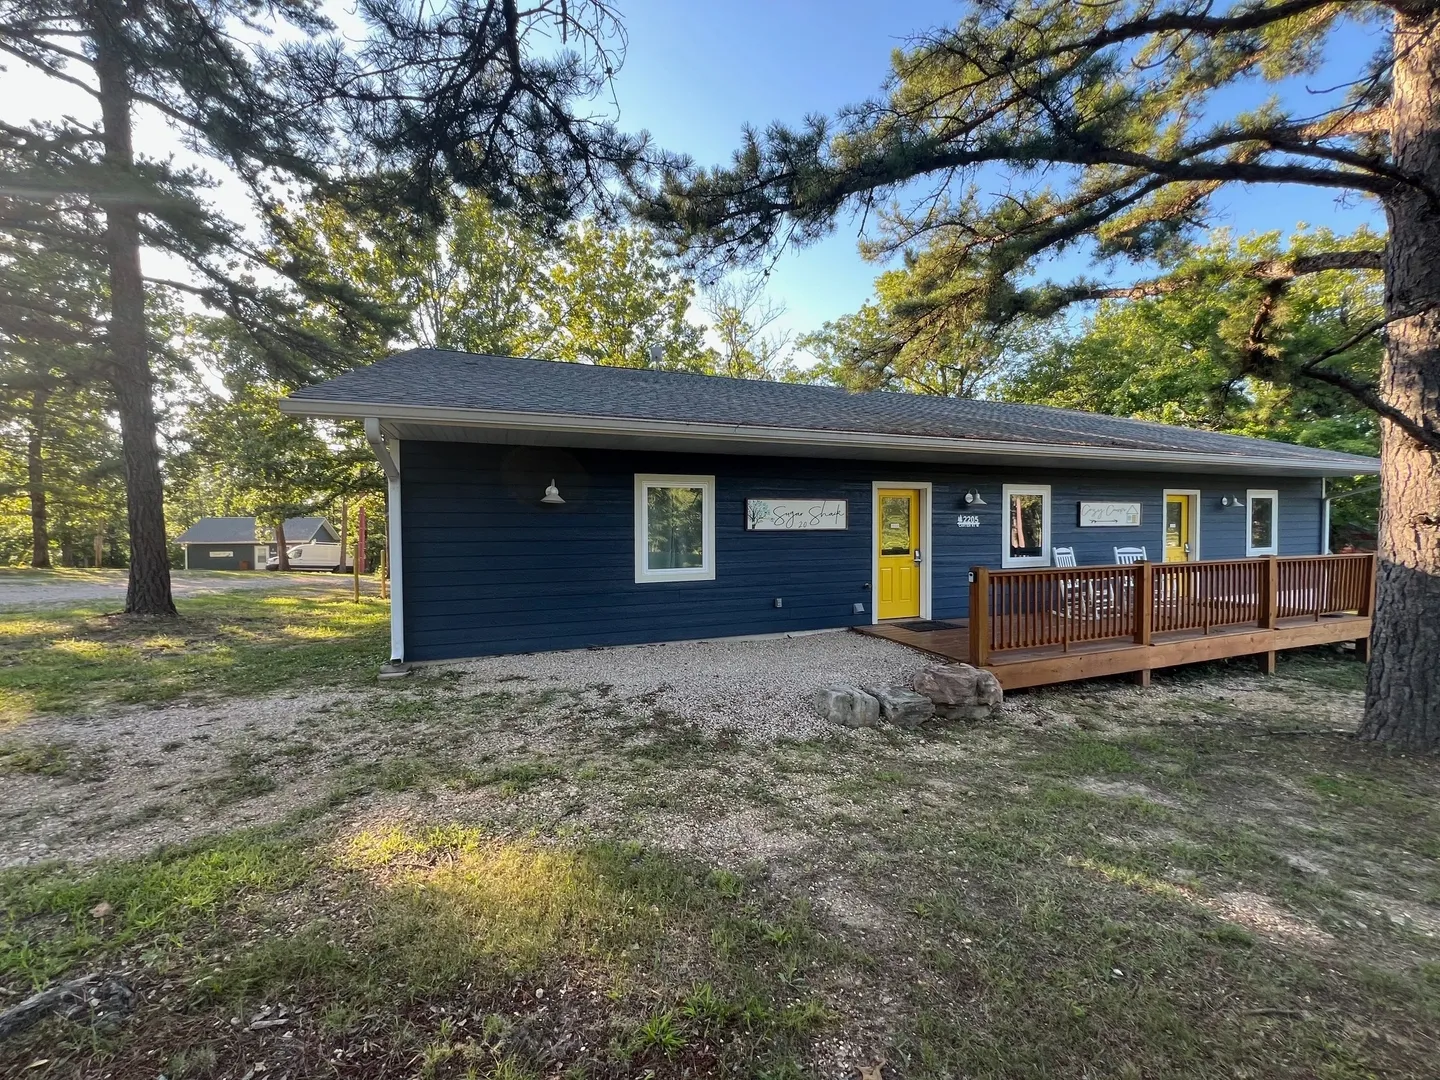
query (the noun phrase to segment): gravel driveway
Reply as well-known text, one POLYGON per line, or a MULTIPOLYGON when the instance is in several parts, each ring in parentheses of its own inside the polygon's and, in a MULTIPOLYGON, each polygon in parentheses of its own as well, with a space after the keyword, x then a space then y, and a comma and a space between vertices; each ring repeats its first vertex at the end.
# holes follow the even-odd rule
MULTIPOLYGON (((105 599, 124 600, 128 574, 123 570, 86 570, 56 573, 24 571, 0 572, 0 611, 105 599)), ((291 587, 299 591, 315 592, 351 587, 350 576, 320 573, 172 571, 172 592, 178 597, 236 590, 291 587)))

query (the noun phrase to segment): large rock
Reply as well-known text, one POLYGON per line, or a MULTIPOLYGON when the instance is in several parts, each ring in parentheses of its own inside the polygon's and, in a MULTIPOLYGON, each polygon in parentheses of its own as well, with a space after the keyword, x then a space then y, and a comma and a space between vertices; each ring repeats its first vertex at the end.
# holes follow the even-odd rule
POLYGON ((900 727, 914 728, 931 718, 934 714, 934 705, 929 698, 904 686, 882 686, 865 688, 878 700, 882 715, 887 721, 900 727))
POLYGON ((919 671, 912 676, 911 685, 914 691, 930 700, 935 705, 935 715, 943 719, 971 721, 985 719, 1003 702, 1003 691, 994 673, 964 664, 930 666, 919 671))
POLYGON ((880 714, 880 704, 874 696, 854 686, 848 685, 836 685, 817 691, 814 702, 821 715, 828 720, 850 727, 868 727, 877 724, 880 714))

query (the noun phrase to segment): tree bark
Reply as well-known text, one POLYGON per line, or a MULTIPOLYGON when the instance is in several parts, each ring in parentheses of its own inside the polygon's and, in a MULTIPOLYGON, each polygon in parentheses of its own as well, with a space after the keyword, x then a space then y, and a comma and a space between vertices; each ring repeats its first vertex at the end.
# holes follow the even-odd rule
POLYGON ((284 522, 283 517, 277 519, 275 527, 275 535, 277 546, 278 565, 277 569, 281 571, 290 571, 290 566, 288 557, 287 544, 284 531, 284 522))
MULTIPOLYGON (((104 198, 106 248, 110 283, 109 340, 111 376, 120 426, 126 485, 130 565, 125 611, 129 614, 174 616, 163 505, 164 493, 159 461, 153 378, 148 359, 138 206, 119 195, 104 198)), ((123 192, 134 166, 130 72, 117 40, 125 15, 116 0, 99 0, 92 9, 96 71, 102 112, 104 155, 110 182, 123 192)))
POLYGON ((50 569, 47 495, 45 485, 43 450, 46 434, 48 391, 41 387, 33 391, 27 446, 27 482, 32 528, 32 551, 31 564, 34 569, 50 569))
MULTIPOLYGON (((1365 712, 1359 737, 1406 749, 1440 751, 1440 458, 1382 415, 1382 490, 1376 608, 1365 712)), ((1440 412, 1440 299, 1440 218, 1424 192, 1404 188, 1386 200, 1389 241, 1385 269, 1387 314, 1432 308, 1390 324, 1380 385, 1383 400, 1418 422, 1434 425, 1440 412)), ((1429 3, 1396 13, 1391 140, 1396 167, 1427 179, 1431 192, 1440 191, 1440 12, 1429 3)))

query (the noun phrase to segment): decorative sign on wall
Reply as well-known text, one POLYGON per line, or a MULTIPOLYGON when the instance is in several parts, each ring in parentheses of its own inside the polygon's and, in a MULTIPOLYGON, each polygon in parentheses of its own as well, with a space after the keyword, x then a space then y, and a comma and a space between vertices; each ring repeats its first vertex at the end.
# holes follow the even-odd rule
POLYGON ((962 528, 980 528, 980 516, 976 514, 962 514, 957 517, 957 527, 962 528))
POLYGON ((753 531, 789 531, 844 530, 848 528, 848 504, 846 500, 764 499, 746 499, 746 529, 753 531))
POLYGON ((1116 502, 1082 501, 1079 503, 1078 522, 1079 527, 1138 527, 1141 523, 1141 503, 1137 501, 1133 502, 1116 502))

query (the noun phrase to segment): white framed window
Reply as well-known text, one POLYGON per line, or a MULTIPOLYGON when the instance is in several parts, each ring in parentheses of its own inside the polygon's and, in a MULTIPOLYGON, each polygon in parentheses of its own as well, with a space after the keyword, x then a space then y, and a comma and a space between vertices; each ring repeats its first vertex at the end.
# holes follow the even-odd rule
POLYGON ((1049 485, 1007 485, 1002 487, 1002 503, 1005 511, 1002 540, 1002 568, 1016 568, 1049 565, 1051 526, 1051 489, 1049 485))
POLYGON ((1246 546, 1246 556, 1278 555, 1278 492, 1274 490, 1252 490, 1247 491, 1246 546))
POLYGON ((711 580, 715 579, 715 476, 654 475, 636 474, 635 482, 635 580, 640 583, 674 581, 711 580))

